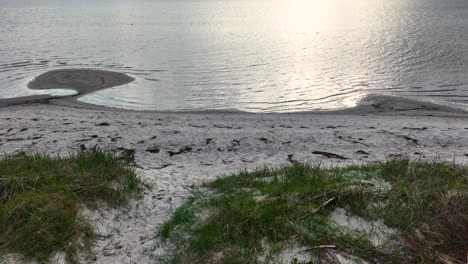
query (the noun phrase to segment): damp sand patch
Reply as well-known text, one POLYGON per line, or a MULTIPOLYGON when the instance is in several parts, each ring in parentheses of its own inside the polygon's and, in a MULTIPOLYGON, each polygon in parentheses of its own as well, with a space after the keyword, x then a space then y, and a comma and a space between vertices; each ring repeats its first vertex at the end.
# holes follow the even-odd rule
POLYGON ((44 73, 38 76, 28 84, 28 88, 36 90, 51 89, 73 89, 77 91, 78 95, 82 95, 103 89, 123 85, 134 81, 134 78, 122 73, 108 71, 89 69, 62 69, 60 70, 55 70, 44 73))

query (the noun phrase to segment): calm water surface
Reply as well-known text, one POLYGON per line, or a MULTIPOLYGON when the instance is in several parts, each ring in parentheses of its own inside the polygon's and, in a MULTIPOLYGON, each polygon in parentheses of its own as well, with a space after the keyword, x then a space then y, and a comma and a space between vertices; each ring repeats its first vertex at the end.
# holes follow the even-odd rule
POLYGON ((389 94, 460 106, 468 109, 468 0, 193 0, 108 0, 102 1, 0 0, 0 98, 8 98, 38 93, 26 88, 26 84, 35 76, 49 70, 65 68, 95 68, 123 72, 135 77, 136 81, 130 84, 100 91, 79 99, 86 102, 123 108, 165 110, 232 109, 256 112, 278 112, 347 107, 353 105, 357 98, 370 93, 389 94))

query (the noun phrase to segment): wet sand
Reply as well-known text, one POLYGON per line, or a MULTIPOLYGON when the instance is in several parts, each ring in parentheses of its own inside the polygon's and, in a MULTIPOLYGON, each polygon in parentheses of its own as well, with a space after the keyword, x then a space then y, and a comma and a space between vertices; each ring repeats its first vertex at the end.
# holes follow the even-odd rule
POLYGON ((468 164, 468 113, 461 110, 402 98, 383 96, 370 96, 363 99, 359 105, 353 108, 334 111, 283 114, 255 114, 239 112, 167 112, 133 111, 109 108, 81 103, 71 97, 47 99, 39 101, 0 107, 0 152, 9 155, 23 151, 47 153, 53 155, 64 155, 97 145, 117 153, 137 166, 140 177, 153 187, 145 191, 141 198, 131 202, 127 212, 123 213, 109 208, 102 208, 96 211, 83 210, 83 214, 93 220, 96 228, 103 236, 97 241, 94 249, 97 255, 96 263, 152 263, 146 250, 154 245, 153 233, 156 226, 166 220, 182 202, 190 196, 193 185, 214 179, 222 174, 265 166, 278 166, 298 161, 331 166, 373 162, 407 155, 415 159, 431 160, 438 159, 468 164))
POLYGON ((134 78, 122 73, 108 71, 88 69, 62 69, 60 70, 55 70, 47 72, 38 76, 28 84, 28 88, 33 89, 51 89, 70 88, 76 90, 80 96, 81 95, 93 92, 98 90, 126 84, 134 81, 134 78))

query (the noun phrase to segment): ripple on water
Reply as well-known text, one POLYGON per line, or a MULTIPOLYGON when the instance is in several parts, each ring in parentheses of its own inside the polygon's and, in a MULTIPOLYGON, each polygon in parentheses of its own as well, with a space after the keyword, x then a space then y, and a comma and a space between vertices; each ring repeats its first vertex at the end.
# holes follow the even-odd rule
POLYGON ((68 68, 100 69, 125 73, 137 79, 133 83, 100 91, 82 98, 86 102, 125 108, 163 110, 218 109, 238 109, 259 112, 329 109, 351 106, 356 98, 369 93, 376 93, 405 96, 425 100, 437 100, 445 104, 465 104, 468 99, 468 43, 465 32, 468 28, 468 2, 464 0, 452 0, 443 4, 437 0, 414 1, 410 0, 308 1, 231 1, 220 6, 217 0, 197 1, 152 1, 144 6, 137 3, 128 4, 105 1, 98 3, 99 8, 92 8, 84 1, 77 3, 56 3, 51 9, 46 0, 21 6, 21 1, 5 0, 1 4, 12 8, 0 8, 2 23, 0 30, 0 99, 38 93, 25 87, 33 78, 47 71, 68 68))

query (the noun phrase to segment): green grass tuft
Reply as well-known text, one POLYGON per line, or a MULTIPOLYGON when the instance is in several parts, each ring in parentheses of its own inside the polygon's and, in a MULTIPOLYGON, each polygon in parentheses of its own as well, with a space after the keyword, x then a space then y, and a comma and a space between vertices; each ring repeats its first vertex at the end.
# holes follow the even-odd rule
POLYGON ((118 206, 126 203, 129 195, 136 193, 140 188, 141 184, 132 168, 126 163, 110 153, 97 149, 88 151, 84 151, 66 158, 52 157, 37 154, 33 155, 22 154, 0 159, 0 254, 19 253, 29 260, 35 260, 46 263, 53 253, 60 251, 66 252, 68 262, 75 262, 78 251, 88 249, 94 236, 93 231, 88 222, 78 215, 79 206, 96 207, 99 201, 112 206, 118 206))
POLYGON ((170 263, 273 263, 275 255, 283 249, 292 245, 307 246, 320 264, 330 260, 330 252, 345 253, 373 263, 433 263, 448 260, 458 263, 465 261, 468 236, 467 168, 445 163, 411 162, 407 160, 396 160, 373 165, 328 169, 301 164, 275 169, 264 168, 253 172, 243 172, 218 179, 204 185, 202 190, 187 203, 176 211, 173 217, 158 229, 158 236, 172 250, 158 259, 170 263), (375 246, 370 242, 369 234, 346 230, 331 222, 331 212, 337 208, 344 208, 352 214, 371 221, 382 219, 387 227, 398 229, 399 235, 392 239, 399 247, 393 248, 389 245, 375 246), (378 183, 384 183, 392 188, 378 188, 378 183), (334 245, 333 250, 328 249, 322 245, 334 245), (369 206, 379 203, 383 206, 369 206))

